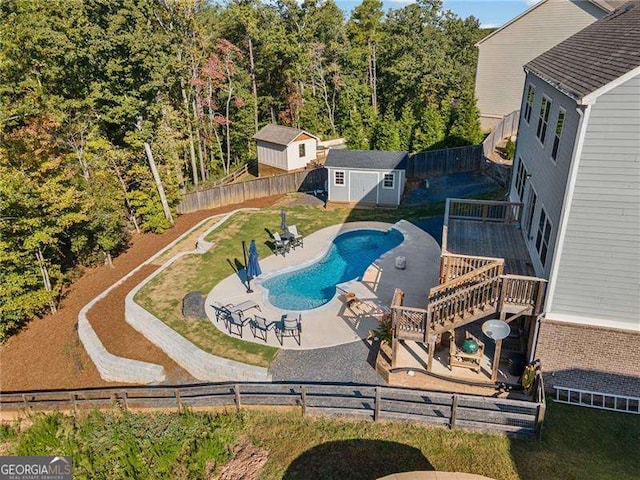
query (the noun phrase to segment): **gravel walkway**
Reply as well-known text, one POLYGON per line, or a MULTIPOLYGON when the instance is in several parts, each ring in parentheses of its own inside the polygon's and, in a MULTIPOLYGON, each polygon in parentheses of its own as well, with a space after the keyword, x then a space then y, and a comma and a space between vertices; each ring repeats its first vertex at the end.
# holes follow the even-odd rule
POLYGON ((345 382, 371 384, 384 384, 383 380, 374 369, 375 358, 378 348, 377 342, 372 347, 365 340, 327 348, 308 350, 281 350, 269 369, 274 381, 336 382, 345 382))

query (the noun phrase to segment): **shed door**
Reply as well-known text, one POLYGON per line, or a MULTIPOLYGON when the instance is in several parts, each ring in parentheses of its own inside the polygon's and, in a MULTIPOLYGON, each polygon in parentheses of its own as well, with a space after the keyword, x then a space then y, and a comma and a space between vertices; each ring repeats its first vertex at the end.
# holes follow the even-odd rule
POLYGON ((350 202, 358 202, 376 204, 377 200, 378 174, 375 172, 364 172, 350 171, 350 202))

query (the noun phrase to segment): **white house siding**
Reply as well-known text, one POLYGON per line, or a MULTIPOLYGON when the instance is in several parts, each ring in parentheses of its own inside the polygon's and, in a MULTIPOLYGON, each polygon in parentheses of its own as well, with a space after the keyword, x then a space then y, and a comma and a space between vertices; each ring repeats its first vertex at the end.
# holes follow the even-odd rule
POLYGON ((585 0, 548 0, 478 45, 479 54, 476 78, 476 95, 484 126, 490 126, 492 118, 499 118, 519 108, 525 76, 523 66, 529 61, 605 15, 604 11, 585 0))
POLYGON ((524 107, 521 112, 510 194, 510 200, 525 203, 522 221, 522 230, 537 275, 544 278, 549 278, 558 230, 574 144, 580 117, 576 110, 577 106, 575 101, 557 90, 533 74, 527 74, 525 92, 529 84, 535 85, 536 91, 530 122, 524 120, 524 107), (545 266, 541 263, 535 246, 541 210, 543 207, 552 225, 550 241, 545 266), (544 145, 541 144, 536 135, 538 119, 543 96, 547 96, 552 102, 547 131, 544 145), (561 107, 566 111, 564 126, 556 161, 552 160, 551 155, 557 118, 561 107), (519 161, 523 162, 530 177, 525 184, 524 198, 519 197, 516 188, 518 165, 519 161), (533 214, 530 233, 526 231, 526 222, 530 207, 529 202, 531 188, 535 192, 537 199, 533 214))
POLYGON ((286 170, 294 170, 303 168, 310 162, 316 159, 317 149, 317 140, 312 138, 293 142, 287 147, 287 155, 288 161, 286 170), (305 156, 300 158, 299 154, 299 144, 305 144, 305 156))
POLYGON ((257 141, 257 154, 259 161, 259 163, 285 170, 287 169, 287 147, 283 145, 280 145, 263 141, 257 141))
POLYGON ((640 75, 639 75, 598 98, 591 110, 577 176, 558 273, 557 282, 549 309, 549 317, 558 314, 587 317, 606 321, 598 323, 608 326, 628 325, 632 329, 640 330, 640 75))

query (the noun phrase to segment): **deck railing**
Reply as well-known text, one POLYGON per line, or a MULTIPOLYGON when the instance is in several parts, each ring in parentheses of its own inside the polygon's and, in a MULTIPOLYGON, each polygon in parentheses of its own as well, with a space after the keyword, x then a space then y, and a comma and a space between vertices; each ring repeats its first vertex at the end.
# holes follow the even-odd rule
POLYGON ((502 296, 501 303, 519 306, 530 306, 532 310, 531 315, 537 315, 541 313, 542 306, 546 285, 546 281, 540 278, 515 275, 502 275, 502 296))
POLYGON ((441 284, 457 278, 495 261, 499 259, 488 257, 484 257, 446 253, 441 256, 439 283, 441 284))
POLYGON ((448 198, 446 202, 442 239, 442 250, 446 253, 448 241, 447 243, 449 220, 463 220, 487 222, 492 223, 515 224, 520 221, 523 204, 518 202, 492 201, 484 200, 462 199, 448 198))

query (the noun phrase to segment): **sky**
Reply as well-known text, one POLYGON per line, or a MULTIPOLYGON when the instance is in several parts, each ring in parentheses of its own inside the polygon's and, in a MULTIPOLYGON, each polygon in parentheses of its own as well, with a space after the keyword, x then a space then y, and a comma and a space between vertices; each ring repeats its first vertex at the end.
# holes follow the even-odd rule
MULTIPOLYGON (((471 15, 479 18, 482 26, 486 28, 494 28, 500 26, 521 13, 539 0, 444 0, 445 8, 452 10, 459 16, 464 18, 471 15)), ((336 0, 336 3, 344 10, 349 12, 362 1, 360 0, 336 0)), ((412 0, 383 0, 386 8, 401 8, 402 6, 412 2, 412 0)))

